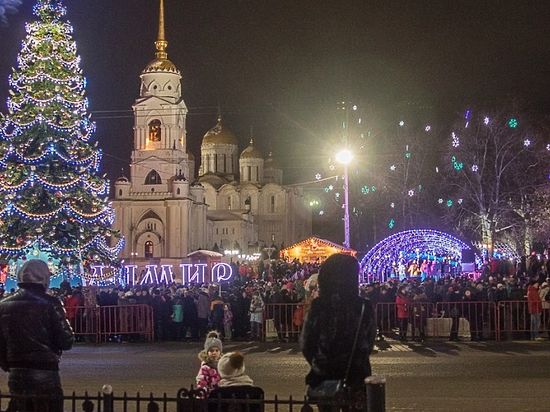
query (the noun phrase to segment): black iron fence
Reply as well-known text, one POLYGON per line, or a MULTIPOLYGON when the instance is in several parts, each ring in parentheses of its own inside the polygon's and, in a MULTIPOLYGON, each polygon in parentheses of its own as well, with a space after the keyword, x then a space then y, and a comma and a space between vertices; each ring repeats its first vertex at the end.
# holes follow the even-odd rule
POLYGON ((65 395, 62 400, 44 396, 16 396, 0 392, 0 411, 5 412, 140 412, 272 412, 312 412, 317 408, 325 410, 329 409, 333 412, 341 410, 363 412, 381 412, 385 410, 385 379, 378 377, 368 377, 366 381, 366 396, 359 398, 344 397, 337 399, 330 399, 319 401, 314 401, 306 397, 298 398, 281 398, 277 396, 271 399, 264 398, 262 389, 255 387, 250 387, 250 391, 240 391, 228 396, 228 391, 213 397, 205 397, 201 391, 184 389, 180 389, 174 398, 165 393, 161 396, 136 394, 135 395, 124 393, 120 396, 114 394, 110 385, 105 385, 101 391, 95 394, 86 392, 82 395, 78 395, 74 392, 69 395, 65 395))

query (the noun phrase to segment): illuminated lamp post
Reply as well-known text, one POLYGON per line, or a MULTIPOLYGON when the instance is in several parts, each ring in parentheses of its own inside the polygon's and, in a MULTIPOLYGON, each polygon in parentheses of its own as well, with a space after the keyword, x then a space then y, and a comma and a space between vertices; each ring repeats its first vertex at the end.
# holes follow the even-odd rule
POLYGON ((348 166, 353 159, 353 153, 348 149, 343 149, 336 154, 336 161, 344 166, 344 230, 344 246, 349 249, 350 247, 350 227, 349 204, 349 185, 348 166))

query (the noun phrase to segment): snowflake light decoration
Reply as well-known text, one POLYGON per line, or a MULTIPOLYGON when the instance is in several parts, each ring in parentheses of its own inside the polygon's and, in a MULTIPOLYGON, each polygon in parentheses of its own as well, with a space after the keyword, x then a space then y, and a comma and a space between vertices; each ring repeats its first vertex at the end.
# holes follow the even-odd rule
POLYGON ((450 199, 448 199, 446 203, 447 207, 451 207, 453 205, 453 201, 450 199))
POLYGON ((479 168, 477 164, 473 164, 471 168, 472 172, 477 172, 479 168))
POLYGON ((518 127, 519 123, 517 119, 515 118, 510 118, 507 123, 508 127, 514 129, 518 127))
POLYGON ((323 176, 319 173, 318 172, 315 176, 316 181, 317 180, 320 180, 322 177, 323 176))
POLYGON ((439 198, 438 201, 439 204, 443 204, 444 200, 441 198, 439 198))
POLYGON ((523 143, 523 144, 525 147, 529 147, 531 144, 531 140, 529 139, 525 139, 523 143))
POLYGON ((335 165, 331 164, 329 167, 329 170, 334 171, 335 169, 335 165))
POLYGON ((459 198, 457 202, 459 203, 457 204, 462 204, 463 203, 463 199, 461 198, 459 198))
POLYGON ((550 151, 550 144, 547 144, 546 146, 546 150, 549 151, 550 151))
POLYGON ((460 143, 459 138, 454 131, 451 135, 452 137, 452 146, 456 148, 459 147, 460 143))
POLYGON ((490 121, 489 117, 485 116, 483 121, 485 125, 488 125, 490 121))
POLYGON ((390 207, 393 208, 395 208, 395 204, 393 201, 391 204, 390 202, 390 207))
POLYGON ((323 211, 325 210, 320 210, 319 213, 320 216, 323 216, 325 212, 323 211))
POLYGON ((399 123, 399 126, 402 127, 406 124, 405 123, 402 119, 399 123))
POLYGON ((389 229, 393 229, 395 226, 395 220, 392 218, 391 218, 388 223, 388 227, 389 229))
MULTIPOLYGON (((390 170, 393 171, 397 170, 396 169, 396 165, 394 164, 390 166, 390 170)), ((548 146, 550 146, 549 144, 548 146)), ((550 150, 549 148, 548 150, 550 150)))
POLYGON ((408 191, 408 196, 410 197, 414 196, 415 192, 412 188, 411 190, 408 191))
POLYGON ((425 130, 427 132, 429 132, 431 130, 431 126, 430 125, 426 125, 425 130))

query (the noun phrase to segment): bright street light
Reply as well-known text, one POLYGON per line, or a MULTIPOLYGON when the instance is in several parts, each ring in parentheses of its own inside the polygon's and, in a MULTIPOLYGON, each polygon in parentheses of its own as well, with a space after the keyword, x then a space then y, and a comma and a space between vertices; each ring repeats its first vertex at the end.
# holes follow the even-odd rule
POLYGON ((352 162, 353 158, 353 153, 348 149, 343 149, 337 153, 335 158, 337 162, 346 166, 352 162))

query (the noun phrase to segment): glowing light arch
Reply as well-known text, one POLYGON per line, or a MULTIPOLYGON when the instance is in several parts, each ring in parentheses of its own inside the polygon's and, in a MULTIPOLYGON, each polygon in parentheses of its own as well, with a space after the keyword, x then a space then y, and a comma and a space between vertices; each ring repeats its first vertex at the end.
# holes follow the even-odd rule
POLYGON ((396 262, 404 257, 415 254, 419 255, 424 253, 428 256, 447 256, 456 261, 460 261, 462 249, 472 250, 472 247, 455 237, 441 231, 422 229, 404 231, 394 234, 384 239, 375 245, 366 255, 361 262, 361 271, 363 275, 368 274, 380 279, 384 279, 386 270, 391 267, 393 262, 396 262))

